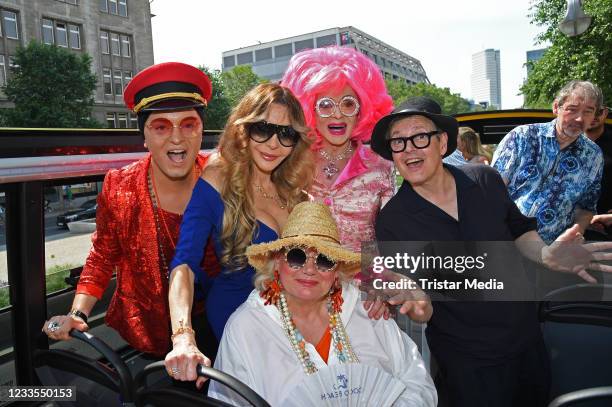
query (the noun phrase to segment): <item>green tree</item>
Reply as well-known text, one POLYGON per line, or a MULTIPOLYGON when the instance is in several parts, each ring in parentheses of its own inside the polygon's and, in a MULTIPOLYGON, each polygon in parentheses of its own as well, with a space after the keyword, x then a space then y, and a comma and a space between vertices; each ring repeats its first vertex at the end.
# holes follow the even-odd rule
POLYGON ((586 14, 592 17, 592 24, 584 34, 573 37, 568 37, 559 31, 558 25, 565 16, 566 6, 566 0, 539 0, 531 6, 531 23, 546 29, 535 39, 538 44, 552 44, 540 60, 531 64, 532 71, 521 89, 525 97, 525 106, 534 108, 539 107, 550 107, 556 93, 564 84, 573 79, 589 80, 601 87, 607 104, 612 104, 612 0, 582 0, 583 8, 586 14))
POLYGON ((225 96, 225 86, 223 81, 221 72, 218 70, 213 70, 202 65, 199 69, 206 73, 211 80, 213 89, 211 101, 210 101, 206 110, 206 117, 205 128, 211 130, 222 130, 224 127, 231 110, 230 104, 228 100, 225 96))
POLYGON ((224 94, 232 108, 236 106, 242 97, 250 90, 257 85, 261 83, 267 82, 267 80, 261 78, 254 73, 251 66, 247 65, 239 65, 230 70, 221 74, 221 76, 224 86, 224 94))
POLYGON ((443 113, 451 115, 470 111, 470 104, 466 99, 462 98, 459 94, 451 93, 449 88, 440 88, 432 84, 420 83, 413 85, 409 85, 403 81, 387 79, 386 81, 387 89, 392 98, 396 106, 408 98, 419 96, 427 96, 437 101, 441 107, 443 113))
POLYGON ((91 118, 91 111, 94 100, 94 92, 96 85, 96 77, 91 71, 91 57, 86 54, 77 54, 61 48, 32 41, 25 47, 18 48, 14 58, 14 65, 11 69, 11 75, 4 90, 8 100, 14 103, 14 108, 4 109, 1 113, 3 125, 17 127, 53 127, 57 128, 100 127, 100 124, 91 118))

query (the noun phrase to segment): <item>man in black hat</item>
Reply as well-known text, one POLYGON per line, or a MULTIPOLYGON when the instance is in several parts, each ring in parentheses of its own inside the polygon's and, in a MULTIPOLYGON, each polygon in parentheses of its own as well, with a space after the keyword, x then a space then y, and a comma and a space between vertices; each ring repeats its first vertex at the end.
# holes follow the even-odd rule
MULTIPOLYGON (((448 152, 454 152, 458 127, 455 118, 441 114, 440 106, 431 99, 421 97, 408 100, 376 124, 371 141, 373 151, 393 162, 404 180, 398 192, 381 211, 376 221, 376 236, 380 246, 385 241, 501 241, 531 242, 522 247, 528 257, 553 267, 560 252, 557 246, 547 247, 537 234, 535 220, 522 215, 508 194, 505 184, 497 171, 485 165, 468 165, 459 168, 443 164, 442 159, 448 152)), ((426 332, 429 345, 439 367, 437 382, 442 397, 447 396, 451 406, 531 406, 544 405, 548 396, 548 363, 533 302, 443 302, 434 302, 434 311, 426 332)), ((558 270, 568 271, 572 268, 586 280, 589 276, 584 267, 555 266, 558 270)), ((569 229, 561 238, 573 241, 577 231, 569 229)))

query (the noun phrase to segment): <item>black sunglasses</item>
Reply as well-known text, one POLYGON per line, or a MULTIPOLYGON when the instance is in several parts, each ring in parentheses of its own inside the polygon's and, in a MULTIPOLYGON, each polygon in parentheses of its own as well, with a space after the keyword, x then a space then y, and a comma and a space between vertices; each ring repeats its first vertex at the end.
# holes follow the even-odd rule
POLYGON ((292 147, 296 145, 300 137, 300 135, 295 129, 290 126, 286 126, 269 123, 265 121, 260 121, 250 125, 249 133, 249 137, 256 142, 261 143, 267 142, 272 137, 276 134, 280 144, 286 147, 292 147))
POLYGON ((285 250, 285 258, 287 263, 292 269, 297 270, 304 267, 309 257, 315 258, 315 264, 318 270, 324 272, 329 272, 334 270, 337 265, 335 261, 320 253, 308 255, 304 249, 300 247, 293 247, 285 250))
POLYGON ((422 149, 426 148, 430 145, 432 136, 442 133, 438 129, 430 132, 425 133, 421 133, 408 137, 395 137, 387 140, 387 143, 392 152, 399 153, 405 151, 408 142, 409 140, 416 149, 422 149))

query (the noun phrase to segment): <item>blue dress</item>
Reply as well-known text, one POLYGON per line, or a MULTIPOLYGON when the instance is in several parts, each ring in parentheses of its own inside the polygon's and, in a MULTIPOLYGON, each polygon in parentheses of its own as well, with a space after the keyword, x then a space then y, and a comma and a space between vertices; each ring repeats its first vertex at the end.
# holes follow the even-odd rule
MULTIPOLYGON (((241 270, 229 271, 223 266, 219 275, 212 279, 206 275, 200 266, 206 243, 211 235, 214 243, 214 249, 219 259, 223 248, 220 240, 224 211, 224 204, 218 191, 207 182, 199 178, 195 186, 181 223, 179 238, 174 257, 171 263, 171 270, 182 264, 187 264, 194 271, 196 282, 210 287, 206 299, 206 311, 208 320, 216 337, 220 340, 225 324, 230 316, 247 298, 254 287, 253 282, 255 271, 249 264, 241 270)), ((262 222, 257 220, 258 227, 251 243, 262 243, 275 240, 279 237, 274 230, 262 222)))

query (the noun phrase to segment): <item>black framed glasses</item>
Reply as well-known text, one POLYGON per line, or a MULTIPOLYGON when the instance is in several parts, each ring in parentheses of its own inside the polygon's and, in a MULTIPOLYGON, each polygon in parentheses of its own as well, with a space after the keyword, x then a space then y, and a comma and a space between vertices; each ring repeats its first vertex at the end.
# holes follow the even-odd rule
POLYGON ((337 267, 337 263, 323 254, 318 252, 308 254, 304 248, 300 247, 290 247, 285 250, 285 260, 291 269, 298 270, 304 267, 309 257, 310 258, 314 258, 315 264, 318 270, 322 272, 331 272, 337 267))
POLYGON ((359 112, 360 106, 359 102, 354 96, 346 95, 337 103, 330 97, 323 97, 317 100, 315 107, 316 112, 320 117, 325 118, 331 117, 335 112, 337 108, 343 116, 350 117, 355 116, 359 112))
POLYGON ((394 137, 387 140, 387 143, 392 152, 399 153, 405 151, 408 142, 409 140, 416 149, 422 149, 426 148, 430 145, 432 136, 440 134, 442 132, 439 130, 435 130, 430 132, 424 133, 419 133, 409 137, 394 137))
POLYGON ((292 147, 296 145, 299 140, 300 135, 293 127, 269 123, 265 121, 260 121, 250 125, 249 132, 249 137, 254 141, 258 143, 265 143, 276 134, 280 144, 286 147, 292 147))

